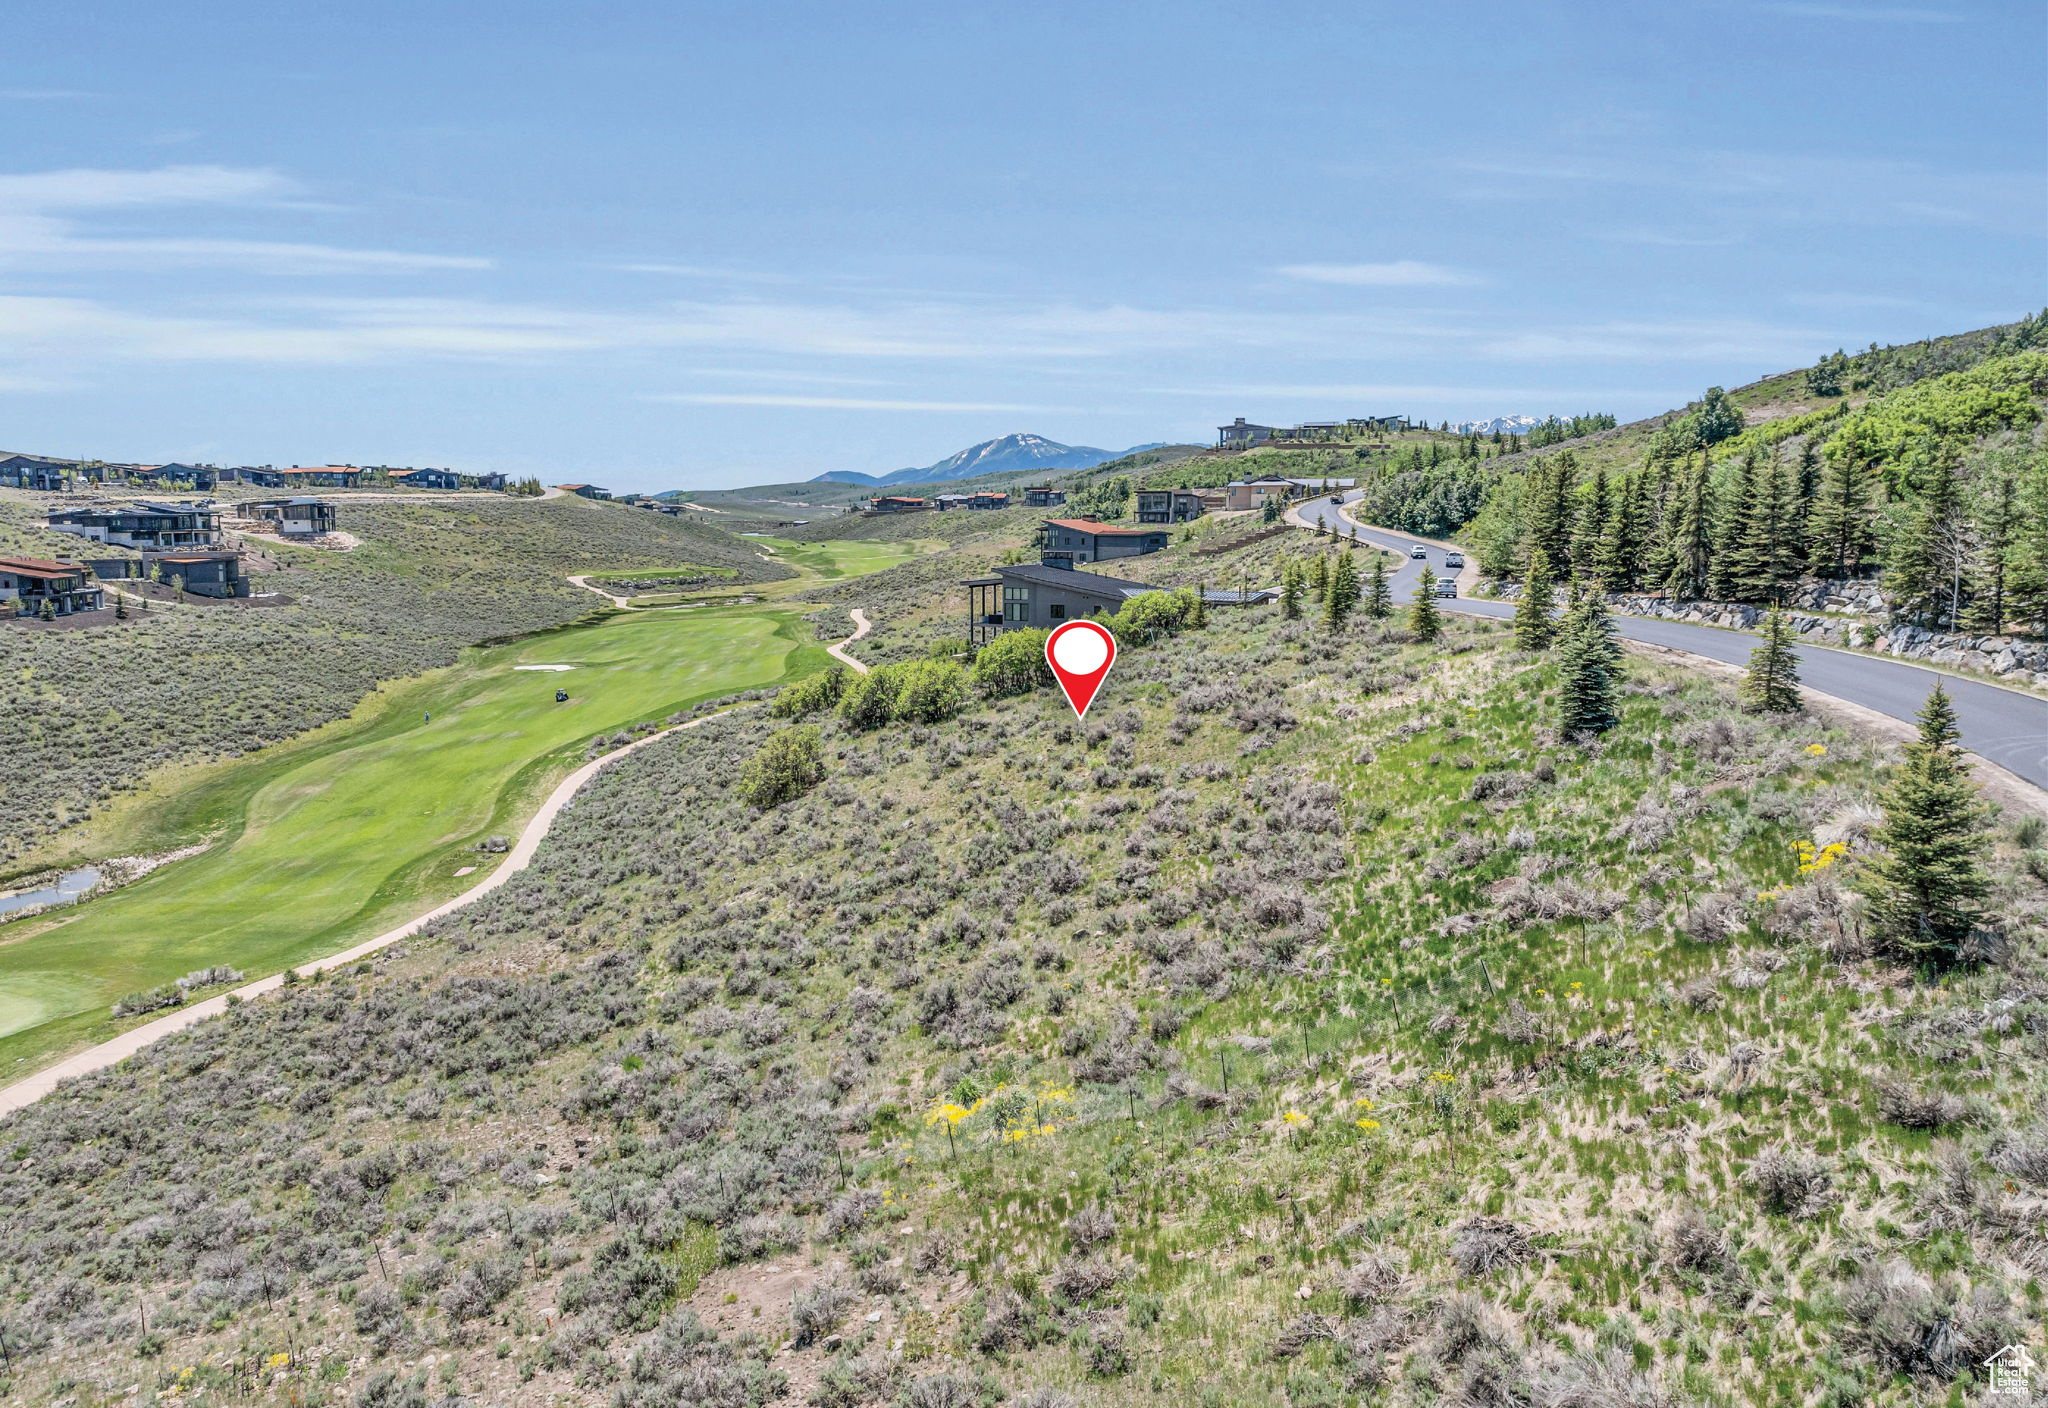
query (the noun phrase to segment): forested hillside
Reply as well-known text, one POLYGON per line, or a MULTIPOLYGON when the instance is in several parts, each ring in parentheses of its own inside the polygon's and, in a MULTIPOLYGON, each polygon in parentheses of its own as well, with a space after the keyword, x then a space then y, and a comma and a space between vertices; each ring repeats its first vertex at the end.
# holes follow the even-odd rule
POLYGON ((1826 356, 1813 368, 1728 393, 1716 388, 1686 410, 1561 445, 1552 452, 1485 458, 1476 446, 1431 450, 1424 459, 1375 474, 1361 512, 1373 521, 1432 536, 1457 535, 1477 548, 1484 570, 1497 577, 1523 577, 1536 551, 1550 577, 1594 580, 1609 590, 1661 592, 1677 598, 1769 603, 1801 576, 1841 579, 1877 574, 1894 612, 1922 624, 1994 634, 2048 628, 2048 462, 2040 434, 2048 385, 2048 313, 1999 328, 1905 347, 1826 356))
MULTIPOLYGON (((1885 783, 1892 749, 1800 713, 1745 714, 1725 684, 1603 648, 1592 612, 1555 656, 1516 652, 1504 626, 1351 599, 1361 551, 1294 535, 1287 606, 1205 614, 1170 592, 1125 608, 1123 659, 1085 725, 1043 684, 1039 639, 1020 632, 973 663, 913 659, 863 679, 824 674, 632 755, 583 792, 529 870, 401 950, 236 1009, 0 1123, 0 1397, 37 1408, 212 1399, 390 1408, 442 1405, 1020 1405, 1899 1404, 1975 1397, 1986 1354, 2039 1332, 2048 1140, 2043 1124, 2042 826, 1989 821, 1964 780, 1947 775, 1965 942, 1930 957, 1899 908, 1891 813, 1922 793, 1885 783)), ((1902 776, 1926 781, 1953 759, 1937 741, 1902 776)))
MULTIPOLYGON (((481 497, 456 501, 344 501, 345 528, 363 542, 352 552, 265 546, 283 565, 255 575, 256 590, 283 594, 288 606, 153 603, 101 628, 44 630, 25 622, 4 627, 7 670, 0 672, 0 709, 10 721, 7 746, 0 753, 0 874, 32 844, 90 813, 104 798, 140 787, 159 765, 216 757, 233 758, 346 715, 375 684, 450 663, 465 645, 563 624, 588 614, 600 600, 565 580, 566 574, 602 568, 720 567, 747 581, 787 576, 744 541, 705 523, 574 500, 520 501, 481 497)), ((34 529, 34 514, 18 502, 0 501, 0 522, 23 548, 54 556, 76 541, 34 529)))

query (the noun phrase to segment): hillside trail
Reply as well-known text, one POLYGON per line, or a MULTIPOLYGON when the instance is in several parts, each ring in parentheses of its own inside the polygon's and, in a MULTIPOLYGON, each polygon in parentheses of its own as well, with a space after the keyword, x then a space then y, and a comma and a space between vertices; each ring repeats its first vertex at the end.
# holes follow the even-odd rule
POLYGON ((845 639, 828 647, 828 653, 846 664, 858 673, 865 674, 870 672, 870 666, 846 652, 845 647, 867 635, 872 627, 862 608, 849 608, 849 615, 857 625, 855 631, 845 639))

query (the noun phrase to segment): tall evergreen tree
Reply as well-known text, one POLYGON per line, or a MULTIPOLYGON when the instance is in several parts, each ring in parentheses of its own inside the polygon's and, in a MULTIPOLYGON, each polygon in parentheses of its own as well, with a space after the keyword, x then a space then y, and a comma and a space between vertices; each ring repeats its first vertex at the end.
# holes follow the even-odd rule
POLYGON ((1713 497, 1710 462, 1703 453, 1682 469, 1666 519, 1663 549, 1667 564, 1664 586, 1667 593, 1677 600, 1698 600, 1707 594, 1713 555, 1713 497))
POLYGON ((2048 626, 2048 457, 2037 453, 2022 458, 2017 491, 2018 508, 2007 585, 2009 618, 2036 626, 2048 626))
POLYGON ((1760 510, 1759 493, 1761 454, 1754 447, 1741 457, 1716 504, 1712 557, 1709 573, 1709 592, 1715 599, 1757 599, 1746 594, 1765 573, 1756 551, 1762 547, 1755 531, 1760 510))
POLYGON ((1360 597, 1359 579, 1352 557, 1346 554, 1338 557, 1332 569, 1324 604, 1323 625, 1332 632, 1341 631, 1360 597))
POLYGON ((1766 615, 1760 631, 1760 643, 1751 654, 1749 666, 1741 685, 1741 696, 1748 707, 1759 712, 1798 712, 1803 706, 1799 690, 1797 659, 1793 646, 1794 636, 1785 612, 1781 607, 1775 607, 1766 615))
POLYGON ((1554 625, 1551 616, 1553 601, 1553 585, 1548 557, 1541 548, 1532 548, 1524 578, 1522 594, 1517 602, 1513 620, 1514 641, 1517 649, 1534 652, 1546 649, 1553 639, 1554 625))
POLYGON ((1572 490, 1576 467, 1575 458, 1567 451, 1542 461, 1529 472, 1522 503, 1525 549, 1542 548, 1556 573, 1569 574, 1572 566, 1572 490))
POLYGON ((1439 638, 1443 629, 1443 617, 1436 604, 1434 576, 1426 569, 1418 579, 1417 587, 1409 612, 1409 629, 1418 641, 1431 642, 1439 638))
POLYGON ((1921 620, 1954 627, 1959 616, 1966 570, 1974 543, 1951 451, 1938 451, 1923 477, 1918 497, 1910 506, 1904 523, 1887 547, 1883 581, 1885 593, 1899 610, 1921 620))
POLYGON ((1906 746, 1906 757, 1883 796, 1885 821, 1874 837, 1883 850, 1863 867, 1863 886, 1879 937, 1893 951, 1913 961, 1941 965, 1957 961, 1981 920, 1980 903, 1990 890, 1981 865, 1989 844, 1987 809, 1957 745, 1960 737, 1953 706, 1944 687, 1938 682, 1919 715, 1919 740, 1906 746))
POLYGON ((1814 499, 1807 516, 1807 534, 1810 560, 1817 571, 1834 578, 1850 577, 1860 570, 1872 546, 1869 472, 1852 454, 1838 453, 1822 459, 1814 499))
POLYGON ((1562 691, 1560 728, 1566 737, 1607 732, 1619 722, 1619 687, 1621 655, 1599 595, 1581 591, 1568 609, 1558 631, 1556 653, 1562 691))
POLYGON ((1615 510, 1614 495, 1604 466, 1599 466, 1588 482, 1573 535, 1573 541, 1579 553, 1578 567, 1581 573, 1597 573, 1597 559, 1600 544, 1604 541, 1615 510))
POLYGON ((1640 587, 1644 568, 1648 493, 1645 473, 1626 475, 1614 497, 1613 508, 1600 538, 1593 548, 1592 571, 1604 590, 1616 592, 1634 591, 1640 587))
POLYGON ((1970 566, 1973 587, 1972 600, 1963 620, 1969 629, 2002 635, 2010 613, 2010 593, 2016 543, 2023 529, 2020 519, 2020 483, 2017 468, 2010 453, 1999 453, 1984 460, 1971 487, 1972 509, 1977 528, 1976 552, 1970 566))
POLYGON ((1329 577, 1329 560, 1327 555, 1319 552, 1314 559, 1314 565, 1310 572, 1309 581, 1316 601, 1320 603, 1326 600, 1329 577))
POLYGON ((1392 611, 1391 585, 1383 554, 1374 549, 1371 554, 1371 565, 1365 581, 1363 600, 1363 608, 1367 615, 1375 619, 1385 619, 1392 611))
POLYGON ((1794 531, 1792 506, 1793 470, 1753 449, 1745 458, 1734 489, 1739 501, 1731 505, 1726 539, 1717 551, 1718 595, 1737 601, 1763 602, 1776 600, 1781 588, 1796 579, 1804 559, 1794 531))
POLYGON ((1301 600, 1303 588, 1303 574, 1299 563, 1290 558, 1283 567, 1280 604, 1283 617, 1288 620, 1300 619, 1301 613, 1301 600))

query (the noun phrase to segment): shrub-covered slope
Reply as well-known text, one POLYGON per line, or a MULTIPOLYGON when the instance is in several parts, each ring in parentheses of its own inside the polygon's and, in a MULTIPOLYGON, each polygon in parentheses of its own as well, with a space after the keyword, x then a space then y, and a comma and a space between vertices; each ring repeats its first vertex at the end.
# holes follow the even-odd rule
MULTIPOLYGON (((117 792, 135 788, 159 765, 241 754, 345 715, 376 683, 448 664, 464 646, 572 622, 602 603, 564 575, 604 568, 718 567, 751 581, 789 575, 742 540, 699 522, 571 499, 522 501, 482 498, 447 502, 345 501, 345 526, 363 544, 346 553, 284 547, 265 549, 288 565, 256 576, 257 590, 285 593, 293 605, 244 609, 233 604, 155 605, 97 629, 52 631, 1 623, 0 711, 10 720, 7 746, 0 750, 0 866, 117 792)), ((45 531, 41 551, 64 541, 45 531)))
POLYGON ((1984 1352, 2038 1332, 2048 1144, 2040 1101, 2045 1009, 2039 827, 2011 830, 1994 868, 2003 947, 1936 983, 1872 958, 1847 882, 1868 859, 1880 748, 1814 720, 1751 719, 1699 674, 1636 662, 1616 728, 1593 746, 1557 738, 1554 666, 1508 649, 1500 626, 1463 620, 1433 647, 1361 618, 1336 635, 1265 612, 1211 613, 1207 628, 1128 649, 1085 726, 1048 692, 977 703, 952 720, 865 730, 815 715, 824 780, 764 812, 735 795, 743 768, 785 724, 748 705, 615 765, 565 813, 532 869, 399 952, 232 1011, 0 1124, 0 1322, 10 1356, 0 1394, 36 1408, 216 1396, 269 1402, 699 1404, 1159 1404, 1920 1402, 1963 1391, 1984 1352))

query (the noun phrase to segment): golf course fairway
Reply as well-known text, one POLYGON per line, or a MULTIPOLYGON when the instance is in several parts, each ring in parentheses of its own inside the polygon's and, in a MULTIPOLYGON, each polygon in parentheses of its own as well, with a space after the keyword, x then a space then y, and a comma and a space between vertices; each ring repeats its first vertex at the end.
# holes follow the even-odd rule
POLYGON ((297 742, 222 767, 185 792, 162 800, 167 832, 212 835, 212 849, 163 868, 104 897, 0 926, 0 1081, 23 1075, 72 1049, 107 1038, 129 1024, 108 1015, 116 1000, 217 964, 238 968, 253 978, 339 950, 424 911, 474 884, 498 859, 474 848, 486 836, 515 834, 557 781, 585 760, 589 739, 733 692, 776 685, 832 663, 794 608, 757 607, 628 613, 470 652, 446 671, 385 686, 350 718, 297 742), (560 672, 517 669, 535 665, 572 665, 560 672))

